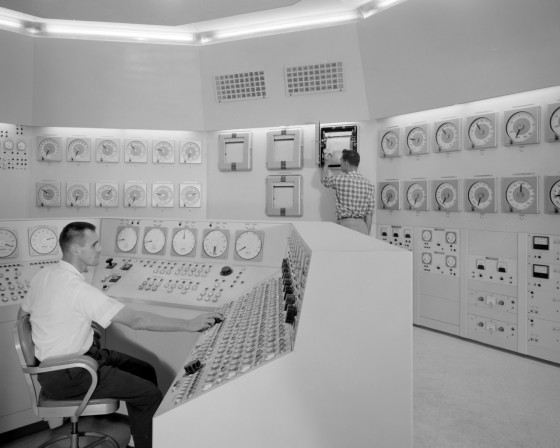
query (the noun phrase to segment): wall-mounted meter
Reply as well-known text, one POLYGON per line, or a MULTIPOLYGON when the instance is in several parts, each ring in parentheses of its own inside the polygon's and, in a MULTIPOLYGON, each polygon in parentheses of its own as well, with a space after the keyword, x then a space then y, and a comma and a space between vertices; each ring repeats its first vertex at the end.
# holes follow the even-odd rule
POLYGON ((96 140, 96 145, 95 149, 96 155, 96 162, 103 163, 118 163, 119 161, 120 148, 117 140, 110 138, 101 138, 96 140))
POLYGON ((36 182, 36 205, 39 207, 60 207, 61 203, 60 182, 54 181, 45 181, 41 182, 36 182))
POLYGON ((555 142, 560 141, 560 103, 557 103, 548 105, 548 111, 545 126, 545 137, 546 141, 555 142))
POLYGON ((104 181, 95 183, 95 207, 118 207, 119 202, 118 198, 119 194, 119 186, 118 182, 112 181, 104 181))
POLYGON ((496 212, 496 207, 497 203, 496 198, 496 178, 491 178, 483 177, 485 178, 464 179, 464 210, 469 212, 488 213, 492 213, 496 212))
POLYGON ((201 141, 187 141, 180 144, 180 150, 179 163, 184 164, 200 164, 202 161, 201 141))
POLYGON ((147 186, 146 182, 140 181, 130 181, 125 183, 124 188, 124 192, 123 203, 124 207, 134 208, 147 206, 147 186))
POLYGON ((392 182, 379 182, 378 187, 379 200, 380 208, 384 210, 399 210, 400 206, 399 197, 400 196, 399 183, 397 180, 392 182))
POLYGON ((90 139, 82 137, 71 137, 67 139, 67 144, 66 148, 67 152, 67 161, 74 162, 90 162, 90 139))
POLYGON ((302 216, 302 178, 298 175, 290 175, 288 176, 267 176, 266 211, 268 216, 302 216))
POLYGON ((460 124, 461 122, 460 117, 456 119, 452 119, 440 121, 434 123, 434 134, 432 139, 433 145, 433 152, 437 153, 440 152, 446 152, 459 151, 461 148, 460 124))
POLYGON ((538 176, 526 176, 524 177, 512 177, 502 178, 502 195, 503 193, 502 210, 505 213, 534 214, 538 213, 538 176))
POLYGON ((248 171, 252 169, 252 158, 251 137, 251 133, 235 133, 231 134, 219 134, 219 145, 218 149, 219 153, 219 158, 218 167, 220 171, 248 171))
POLYGON ((379 136, 380 158, 391 158, 400 156, 400 148, 401 132, 400 128, 396 127, 392 127, 380 131, 379 136))
POLYGON ((406 155, 419 155, 428 153, 428 127, 427 123, 419 124, 405 127, 405 151, 406 155))
POLYGON ((465 124, 465 148, 470 149, 480 149, 493 148, 497 146, 497 131, 496 127, 497 117, 496 113, 490 113, 488 114, 482 114, 468 117, 465 124))
POLYGON ((346 149, 351 150, 358 150, 358 125, 319 125, 319 136, 318 140, 319 144, 318 153, 318 165, 323 166, 326 153, 332 155, 332 163, 328 166, 335 167, 340 167, 340 162, 339 160, 342 155, 342 150, 346 149))
POLYGON ((37 158, 39 161, 52 162, 60 162, 62 157, 62 145, 60 137, 48 136, 38 136, 37 139, 37 158))
POLYGON ((157 208, 172 208, 174 205, 174 187, 173 183, 167 182, 157 182, 152 184, 152 198, 151 203, 152 207, 157 208))
POLYGON ((428 205, 427 180, 414 180, 404 182, 403 187, 405 202, 404 200, 406 210, 417 211, 428 211, 428 205))
MULTIPOLYGON (((147 163, 148 159, 147 140, 145 139, 140 139, 128 139, 125 141, 124 158, 126 163, 147 163)), ((116 143, 118 141, 112 140, 116 143)))
POLYGON ((154 140, 152 143, 152 162, 155 164, 173 164, 175 161, 175 141, 171 140, 154 140))
POLYGON ((90 207, 90 187, 89 183, 85 182, 74 182, 68 181, 66 187, 66 207, 90 207))
POLYGON ((197 182, 185 182, 180 184, 179 198, 180 208, 193 207, 201 207, 202 202, 201 197, 201 184, 197 182))
POLYGON ((456 179, 448 179, 444 180, 432 180, 432 190, 434 195, 432 204, 434 211, 455 212, 459 211, 459 181, 456 179))
POLYGON ((545 201, 545 213, 554 214, 560 214, 560 176, 544 176, 544 191, 546 196, 545 201))
POLYGON ((297 169, 302 168, 303 150, 302 129, 283 129, 285 130, 271 131, 267 132, 267 169, 272 170, 297 169))
POLYGON ((504 125, 503 144, 506 146, 533 144, 539 143, 540 113, 540 106, 513 110, 504 112, 504 125))

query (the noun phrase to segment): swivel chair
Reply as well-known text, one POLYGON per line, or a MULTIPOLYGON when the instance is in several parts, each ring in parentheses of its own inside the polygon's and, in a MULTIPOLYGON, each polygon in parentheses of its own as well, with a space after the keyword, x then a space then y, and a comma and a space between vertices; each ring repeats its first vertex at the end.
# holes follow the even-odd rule
POLYGON ((70 448, 80 448, 80 437, 94 437, 94 441, 83 448, 93 447, 106 443, 106 446, 120 448, 115 439, 107 435, 95 432, 78 432, 78 421, 80 416, 100 415, 113 413, 118 409, 119 399, 90 399, 97 385, 97 361, 85 355, 73 355, 49 358, 40 364, 34 355, 35 347, 31 335, 30 315, 19 318, 14 327, 14 342, 29 389, 33 412, 39 417, 45 419, 70 417, 71 423, 71 433, 45 442, 37 448, 44 448, 65 439, 70 439, 70 448), (84 397, 75 399, 60 399, 56 400, 46 397, 39 384, 34 377, 40 373, 76 367, 86 369, 92 377, 92 383, 84 397))

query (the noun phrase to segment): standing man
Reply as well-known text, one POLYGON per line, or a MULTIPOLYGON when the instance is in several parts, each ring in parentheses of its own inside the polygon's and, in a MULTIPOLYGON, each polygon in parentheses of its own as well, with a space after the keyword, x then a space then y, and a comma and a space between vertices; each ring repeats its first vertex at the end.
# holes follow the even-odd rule
POLYGON ((360 154, 355 150, 351 150, 343 149, 340 161, 342 174, 329 176, 329 163, 332 159, 332 155, 328 154, 322 168, 322 177, 321 182, 325 187, 335 189, 336 195, 336 212, 338 223, 343 226, 352 229, 364 234, 369 235, 371 230, 372 220, 372 216, 374 205, 374 186, 358 172, 358 168, 360 161, 360 154))
MULTIPOLYGON (((63 256, 61 261, 55 265, 42 269, 32 280, 30 289, 21 307, 20 314, 29 314, 32 327, 32 338, 35 344, 37 359, 42 362, 54 357, 76 354, 90 356, 98 362, 98 384, 91 398, 116 398, 126 402, 134 444, 135 448, 150 448, 152 444, 152 418, 163 398, 157 386, 156 372, 150 364, 120 352, 102 349, 92 327, 93 321, 105 329, 113 322, 119 322, 133 329, 159 331, 205 331, 224 318, 220 313, 205 313, 190 320, 170 318, 147 312, 135 310, 109 297, 86 281, 83 274, 87 267, 98 265, 101 249, 94 225, 86 222, 74 222, 67 225, 60 234, 59 243, 63 256)), ((46 396, 55 399, 84 395, 91 383, 91 377, 83 368, 73 368, 39 374, 38 379, 46 396)))

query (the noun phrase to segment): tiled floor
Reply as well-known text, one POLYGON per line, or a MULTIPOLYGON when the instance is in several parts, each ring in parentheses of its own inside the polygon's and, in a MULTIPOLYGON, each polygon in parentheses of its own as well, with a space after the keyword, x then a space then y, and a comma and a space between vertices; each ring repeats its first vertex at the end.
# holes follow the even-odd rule
MULTIPOLYGON (((415 327, 414 334, 414 448, 560 448, 560 367, 540 362, 421 328, 415 327)), ((110 434, 125 448, 129 438, 128 425, 122 417, 85 418, 80 429, 90 429, 110 434)), ((24 437, 14 441, 0 444, 4 448, 29 448, 37 446, 49 437, 50 431, 46 430, 33 435, 24 437)), ((56 432, 69 431, 67 424, 56 432)))

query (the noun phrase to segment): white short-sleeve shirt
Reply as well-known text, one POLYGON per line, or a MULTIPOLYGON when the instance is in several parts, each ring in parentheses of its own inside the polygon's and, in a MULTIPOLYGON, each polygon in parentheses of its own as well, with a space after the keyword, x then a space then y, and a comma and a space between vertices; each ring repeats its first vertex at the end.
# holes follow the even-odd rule
POLYGON ((31 314, 32 336, 35 346, 35 356, 41 361, 51 357, 86 353, 92 345, 94 332, 91 326, 93 320, 104 328, 108 327, 112 319, 125 305, 109 297, 85 281, 84 276, 72 265, 62 260, 55 265, 43 269, 32 279, 30 289, 22 304, 22 309, 31 314))

